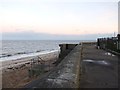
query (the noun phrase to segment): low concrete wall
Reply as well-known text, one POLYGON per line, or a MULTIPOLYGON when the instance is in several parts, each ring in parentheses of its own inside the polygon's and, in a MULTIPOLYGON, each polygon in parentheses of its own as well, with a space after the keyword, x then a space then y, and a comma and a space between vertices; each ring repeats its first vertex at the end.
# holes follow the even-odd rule
POLYGON ((80 45, 96 45, 98 43, 96 42, 81 42, 80 45))
POLYGON ((53 69, 55 70, 53 70, 45 77, 39 80, 33 82, 25 86, 25 88, 78 88, 79 86, 80 67, 81 53, 80 55, 81 51, 81 47, 82 46, 78 45, 62 60, 56 68, 53 69))
POLYGON ((59 44, 60 48, 60 52, 58 60, 54 63, 57 65, 66 57, 64 56, 67 56, 70 52, 70 51, 74 49, 78 44, 59 44))
POLYGON ((59 45, 60 47, 60 53, 59 58, 63 58, 62 59, 72 50, 78 45, 76 44, 61 44, 59 45))

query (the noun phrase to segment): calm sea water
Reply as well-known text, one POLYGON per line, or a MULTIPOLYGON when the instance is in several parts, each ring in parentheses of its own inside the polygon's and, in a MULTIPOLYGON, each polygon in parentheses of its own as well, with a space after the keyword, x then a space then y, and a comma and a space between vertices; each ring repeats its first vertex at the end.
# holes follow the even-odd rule
POLYGON ((68 43, 73 43, 77 44, 81 42, 77 40, 73 41, 68 40, 70 41, 64 41, 60 40, 60 41, 58 40, 54 41, 50 40, 52 41, 44 40, 33 40, 35 41, 29 40, 4 40, 0 42, 1 44, 2 42, 2 47, 0 47, 0 58, 14 56, 12 55, 22 54, 26 54, 39 52, 46 51, 59 50, 59 44, 68 43))

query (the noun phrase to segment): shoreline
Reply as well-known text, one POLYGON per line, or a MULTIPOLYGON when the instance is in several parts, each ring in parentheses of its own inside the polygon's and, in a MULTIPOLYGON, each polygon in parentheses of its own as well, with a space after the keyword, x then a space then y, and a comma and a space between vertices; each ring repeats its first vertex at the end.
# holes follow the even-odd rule
POLYGON ((32 57, 40 55, 47 54, 54 52, 59 52, 61 50, 52 50, 48 51, 44 51, 38 52, 28 53, 24 54, 26 53, 22 54, 17 54, 9 56, 3 57, 0 58, 0 63, 2 61, 13 60, 22 59, 23 58, 32 57), (3 59, 4 59, 5 60, 3 60, 3 59))
POLYGON ((38 57, 38 56, 42 58, 42 59, 45 63, 47 66, 46 65, 45 69, 47 72, 54 67, 53 61, 54 62, 58 59, 59 53, 59 51, 55 51, 50 53, 38 55, 33 57, 28 57, 23 59, 22 57, 22 59, 14 60, 3 61, 2 63, 2 67, 0 69, 1 69, 0 71, 2 71, 2 87, 5 88, 15 88, 20 87, 28 83, 29 82, 30 82, 38 77, 39 77, 46 72, 42 73, 41 74, 41 75, 36 77, 33 76, 32 78, 29 77, 29 73, 28 70, 32 67, 30 66, 34 64, 36 65, 43 65, 39 63, 40 64, 38 64, 38 60, 35 60, 35 63, 30 60, 37 57, 38 57), (16 85, 16 82, 20 82, 18 83, 16 85))
POLYGON ((46 61, 47 58, 45 57, 48 56, 52 57, 51 56, 53 57, 57 57, 58 59, 59 51, 57 50, 53 50, 55 51, 45 52, 38 53, 28 56, 24 57, 20 57, 17 59, 4 60, 3 62, 3 60, 1 61, 0 62, 2 65, 0 66, 0 70, 4 70, 4 69, 12 67, 16 67, 20 65, 30 63, 32 58, 33 59, 34 59, 39 56, 40 57, 44 59, 42 60, 46 61))

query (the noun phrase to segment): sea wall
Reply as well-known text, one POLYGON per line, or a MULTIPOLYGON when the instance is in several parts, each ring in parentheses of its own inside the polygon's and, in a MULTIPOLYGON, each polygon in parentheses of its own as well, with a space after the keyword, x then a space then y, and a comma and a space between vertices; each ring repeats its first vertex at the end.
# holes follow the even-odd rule
MULTIPOLYGON (((77 45, 75 45, 74 49, 70 51, 70 53, 66 56, 64 58, 49 74, 43 78, 42 78, 38 80, 34 81, 31 83, 25 86, 24 88, 34 88, 32 87, 37 88, 77 88, 79 87, 79 83, 80 69, 81 53, 81 46, 79 45, 75 46, 77 45)), ((69 45, 68 46, 69 48, 69 45)))
POLYGON ((57 66, 71 51, 72 50, 79 44, 59 44, 60 50, 60 52, 58 60, 55 62, 57 66))

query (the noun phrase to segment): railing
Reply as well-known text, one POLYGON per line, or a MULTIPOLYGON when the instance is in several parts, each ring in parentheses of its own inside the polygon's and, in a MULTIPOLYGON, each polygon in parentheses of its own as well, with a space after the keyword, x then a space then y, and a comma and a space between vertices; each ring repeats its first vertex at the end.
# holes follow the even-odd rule
POLYGON ((119 33, 117 37, 105 38, 98 38, 97 40, 97 44, 98 48, 109 50, 114 51, 120 53, 120 36, 119 33))

